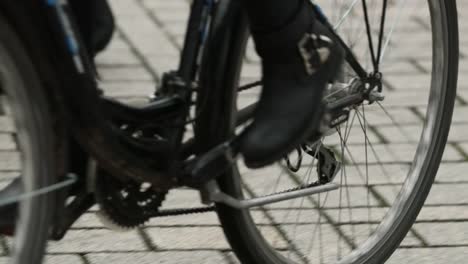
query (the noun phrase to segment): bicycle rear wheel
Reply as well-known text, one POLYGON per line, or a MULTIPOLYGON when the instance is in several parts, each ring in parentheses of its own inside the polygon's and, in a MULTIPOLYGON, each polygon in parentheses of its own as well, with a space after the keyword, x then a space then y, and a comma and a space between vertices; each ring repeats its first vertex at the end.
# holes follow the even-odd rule
MULTIPOLYGON (((317 153, 322 148, 335 156, 342 167, 334 181, 340 185, 340 190, 247 210, 237 210, 219 203, 218 214, 230 244, 242 263, 383 263, 396 249, 410 229, 424 203, 432 184, 444 151, 455 101, 458 59, 458 33, 455 1, 422 0, 414 1, 388 1, 380 61, 380 70, 384 77, 384 101, 367 102, 345 109, 350 112, 347 121, 312 147, 316 151, 311 155, 303 155, 301 167, 296 173, 283 162, 257 171, 248 170, 241 162, 218 180, 221 188, 227 194, 237 198, 262 196, 310 184, 318 179, 317 153)), ((314 1, 321 6, 347 45, 352 49, 358 60, 368 71, 372 72, 371 54, 361 1, 324 1, 314 1)), ((259 91, 255 89, 239 95, 237 101, 227 102, 229 95, 216 97, 216 92, 202 86, 198 96, 202 101, 209 97, 211 103, 224 98, 223 107, 216 103, 200 117, 199 126, 210 128, 197 130, 208 147, 229 138, 234 132, 236 111, 257 100, 259 91)), ((244 54, 246 38, 242 38, 232 45, 225 62, 216 66, 225 69, 222 85, 229 90, 259 79, 259 62, 250 43, 244 54)), ((373 1, 367 8, 372 38, 377 40, 382 19, 382 1, 373 1)), ((329 98, 344 91, 350 92, 356 74, 346 65, 341 78, 328 93, 329 98)), ((422 236, 415 230, 411 230, 409 239, 421 243, 422 236)))
POLYGON ((55 205, 51 194, 21 198, 17 207, 12 203, 19 195, 32 193, 55 183, 56 175, 54 157, 54 142, 51 118, 38 75, 18 37, 12 27, 0 16, 0 160, 0 191, 2 195, 0 211, 1 227, 1 233, 8 233, 13 236, 0 236, 0 262, 19 264, 41 263, 48 235, 50 221, 55 205), (17 191, 6 193, 4 188, 13 184, 17 191), (9 199, 13 199, 8 204, 4 204, 9 199))

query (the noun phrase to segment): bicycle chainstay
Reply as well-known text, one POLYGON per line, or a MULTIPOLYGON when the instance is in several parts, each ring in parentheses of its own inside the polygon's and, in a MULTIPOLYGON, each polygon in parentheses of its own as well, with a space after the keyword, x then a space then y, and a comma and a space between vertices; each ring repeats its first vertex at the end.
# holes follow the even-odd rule
MULTIPOLYGON (((182 215, 196 214, 212 212, 216 210, 216 206, 214 205, 212 206, 201 207, 187 208, 182 208, 162 210, 151 216, 154 217, 166 217, 182 215)), ((260 198, 267 197, 279 194, 291 192, 306 189, 323 185, 317 181, 309 184, 277 192, 262 196, 258 196, 257 198, 260 198)))

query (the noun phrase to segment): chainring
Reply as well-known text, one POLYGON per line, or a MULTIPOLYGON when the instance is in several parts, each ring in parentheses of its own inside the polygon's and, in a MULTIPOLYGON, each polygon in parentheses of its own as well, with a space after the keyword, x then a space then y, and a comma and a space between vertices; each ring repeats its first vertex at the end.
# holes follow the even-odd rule
POLYGON ((131 229, 142 225, 150 219, 154 215, 158 213, 160 207, 166 196, 167 192, 157 192, 151 189, 149 185, 132 182, 121 182, 100 169, 96 178, 95 191, 96 201, 99 205, 102 212, 112 223, 123 229, 131 229))

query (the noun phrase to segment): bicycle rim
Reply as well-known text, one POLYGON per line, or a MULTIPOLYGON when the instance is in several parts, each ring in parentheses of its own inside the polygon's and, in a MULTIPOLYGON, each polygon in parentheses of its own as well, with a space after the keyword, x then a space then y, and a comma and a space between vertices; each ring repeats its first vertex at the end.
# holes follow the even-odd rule
MULTIPOLYGON (((13 219, 13 228, 2 226, 2 232, 13 232, 13 236, 0 236, 0 262, 5 261, 16 264, 35 263, 41 263, 48 234, 49 223, 53 206, 50 194, 20 199, 19 195, 31 193, 49 185, 53 184, 54 175, 52 159, 50 121, 47 117, 43 95, 39 93, 39 81, 33 70, 20 43, 13 32, 4 21, 0 20, 0 78, 0 134, 2 139, 0 149, 1 160, 0 165, 0 191, 15 181, 19 181, 20 190, 6 199, 20 200, 17 209, 16 217, 7 217, 13 219)), ((13 205, 8 203, 2 210, 13 205)), ((8 210, 9 213, 16 210, 8 210)))
MULTIPOLYGON (((334 152, 342 166, 334 182, 342 186, 339 190, 245 211, 238 211, 222 206, 219 211, 225 231, 239 258, 245 262, 292 263, 382 263, 396 248, 410 228, 426 198, 440 163, 449 128, 455 93, 458 51, 456 29, 456 15, 454 3, 445 1, 390 1, 381 49, 381 71, 384 75, 385 100, 371 104, 363 104, 351 109, 349 119, 330 136, 326 136, 319 144, 334 152)), ((284 162, 258 171, 249 171, 241 163, 221 180, 220 184, 225 192, 237 197, 262 196, 307 184, 317 179, 316 153, 311 157, 303 158, 301 170, 296 173, 288 169, 284 162)), ((360 1, 317 1, 336 27, 339 34, 352 49, 366 70, 372 71, 368 40, 360 1)), ((249 42, 240 80, 242 85, 258 79, 260 71, 257 58, 249 42)), ((381 2, 374 2, 368 8, 374 39, 378 38, 381 15, 381 2)), ((239 95, 238 109, 257 100, 258 90, 252 90, 239 95)), ((413 245, 423 243, 423 238, 417 229, 412 229, 404 243, 413 245)), ((340 82, 348 85, 355 74, 345 67, 340 82)), ((291 155, 290 159, 294 162, 298 156, 291 155)))

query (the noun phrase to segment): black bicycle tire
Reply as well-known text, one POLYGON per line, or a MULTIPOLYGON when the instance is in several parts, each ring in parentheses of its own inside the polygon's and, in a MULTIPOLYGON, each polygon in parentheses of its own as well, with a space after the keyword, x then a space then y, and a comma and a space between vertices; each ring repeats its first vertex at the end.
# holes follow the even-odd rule
MULTIPOLYGON (((14 27, 9 24, 8 19, 0 14, 0 47, 9 53, 11 60, 20 73, 24 84, 16 86, 14 90, 15 96, 18 100, 18 104, 24 114, 24 122, 22 122, 25 131, 28 131, 28 140, 31 145, 31 152, 33 167, 36 176, 31 189, 40 189, 56 183, 58 168, 57 163, 55 158, 57 154, 56 149, 58 140, 56 140, 54 129, 54 123, 48 102, 47 95, 44 91, 40 76, 38 74, 35 66, 14 27)), ((15 230, 16 234, 24 232, 28 238, 26 243, 20 252, 16 252, 15 264, 41 263, 49 234, 49 230, 53 214, 55 213, 55 196, 53 193, 35 197, 31 199, 31 205, 24 209, 20 203, 20 210, 27 210, 31 216, 27 219, 22 219, 22 221, 26 221, 25 230, 15 230)))
MULTIPOLYGON (((434 146, 434 152, 429 163, 431 167, 426 169, 427 173, 425 177, 421 177, 419 191, 413 193, 412 201, 405 215, 406 221, 398 224, 398 232, 394 232, 385 240, 384 247, 358 259, 352 263, 382 263, 388 259, 401 242, 411 227, 423 205, 431 188, 441 160, 449 132, 456 94, 458 63, 458 30, 456 4, 453 0, 440 1, 441 8, 445 8, 445 29, 447 33, 448 49, 447 63, 448 67, 447 72, 445 102, 444 107, 440 110, 443 117, 438 132, 437 141, 434 146)), ((242 263, 288 263, 276 254, 271 254, 271 250, 260 235, 247 212, 234 209, 222 204, 217 204, 217 212, 226 236, 233 250, 242 263)), ((199 135, 202 134, 203 146, 212 146, 227 139, 232 135, 233 131, 218 132, 233 126, 233 113, 228 111, 233 108, 234 103, 224 101, 224 108, 214 104, 211 109, 206 109, 205 115, 200 116, 200 126, 206 125, 210 122, 216 122, 216 129, 211 125, 212 129, 199 129, 199 135)), ((207 69, 223 68, 227 74, 221 77, 216 74, 216 78, 223 78, 217 82, 227 89, 226 94, 232 93, 229 89, 236 87, 231 82, 237 83, 241 66, 244 47, 239 47, 245 44, 246 39, 234 39, 238 44, 225 43, 229 50, 225 52, 231 55, 222 60, 218 59, 218 64, 207 69)), ((222 190, 230 195, 239 197, 241 195, 235 185, 237 169, 235 167, 217 180, 222 190)), ((200 88, 199 98, 207 97, 213 100, 233 97, 231 96, 214 96, 210 85, 200 88)), ((238 27, 244 23, 233 23, 238 27)), ((210 57, 209 53, 206 57, 210 57)))

